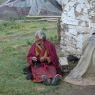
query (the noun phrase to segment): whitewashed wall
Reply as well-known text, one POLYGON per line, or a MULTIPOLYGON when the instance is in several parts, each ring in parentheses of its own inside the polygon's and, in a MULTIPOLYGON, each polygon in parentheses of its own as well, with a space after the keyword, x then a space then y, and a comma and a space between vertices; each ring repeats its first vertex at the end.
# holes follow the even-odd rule
POLYGON ((92 31, 95 30, 95 0, 64 0, 62 1, 63 5, 62 3, 63 7, 63 11, 61 19, 62 20, 61 25, 61 37, 60 46, 64 55, 73 54, 80 55, 81 53, 82 48, 83 44, 84 41, 90 36, 91 36, 92 31))

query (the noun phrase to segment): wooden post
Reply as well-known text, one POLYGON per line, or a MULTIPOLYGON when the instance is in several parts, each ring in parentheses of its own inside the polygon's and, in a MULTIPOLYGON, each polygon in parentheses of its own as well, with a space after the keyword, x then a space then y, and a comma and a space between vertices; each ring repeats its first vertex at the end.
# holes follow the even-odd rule
POLYGON ((57 27, 58 39, 59 43, 60 42, 61 34, 60 36, 61 30, 60 19, 59 17, 57 23, 57 27))

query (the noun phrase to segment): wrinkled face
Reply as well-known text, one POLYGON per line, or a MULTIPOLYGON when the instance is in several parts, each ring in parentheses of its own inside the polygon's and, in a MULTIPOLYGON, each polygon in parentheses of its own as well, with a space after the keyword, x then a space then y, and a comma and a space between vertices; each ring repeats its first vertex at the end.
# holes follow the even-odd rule
POLYGON ((37 36, 35 38, 35 42, 38 44, 42 44, 43 43, 43 39, 42 39, 37 36))

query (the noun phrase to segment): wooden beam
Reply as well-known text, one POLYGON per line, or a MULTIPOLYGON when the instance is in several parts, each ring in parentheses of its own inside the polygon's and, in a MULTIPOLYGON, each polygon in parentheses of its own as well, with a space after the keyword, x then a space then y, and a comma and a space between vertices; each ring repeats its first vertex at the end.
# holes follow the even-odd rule
POLYGON ((60 18, 62 16, 26 16, 26 18, 60 18))

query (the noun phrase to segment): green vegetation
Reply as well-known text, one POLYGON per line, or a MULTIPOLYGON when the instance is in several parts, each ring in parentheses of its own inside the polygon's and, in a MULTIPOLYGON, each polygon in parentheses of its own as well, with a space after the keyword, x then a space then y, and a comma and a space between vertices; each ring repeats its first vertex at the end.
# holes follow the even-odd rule
POLYGON ((0 4, 4 3, 4 2, 8 0, 0 0, 0 4))
POLYGON ((9 22, 0 22, 0 95, 40 95, 38 94, 42 95, 44 93, 52 91, 57 89, 57 85, 56 87, 49 86, 45 86, 41 84, 37 84, 32 82, 25 79, 25 76, 22 71, 25 66, 27 62, 26 58, 28 50, 31 44, 33 43, 34 39, 34 35, 35 31, 39 30, 40 28, 44 28, 46 32, 47 36, 47 38, 55 42, 57 41, 56 23, 54 22, 11 22, 7 21, 9 22))

